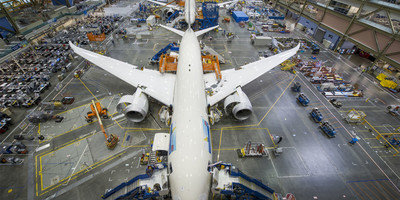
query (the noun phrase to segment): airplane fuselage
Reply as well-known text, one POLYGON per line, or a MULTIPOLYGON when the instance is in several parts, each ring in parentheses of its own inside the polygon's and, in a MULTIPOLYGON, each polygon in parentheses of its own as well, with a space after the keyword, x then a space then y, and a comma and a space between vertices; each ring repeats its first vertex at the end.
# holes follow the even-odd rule
POLYGON ((208 199, 210 187, 210 180, 211 176, 207 168, 212 161, 211 150, 211 142, 207 111, 207 103, 206 98, 200 47, 196 36, 190 27, 184 34, 180 44, 179 57, 174 95, 173 112, 170 130, 170 147, 168 161, 170 173, 169 179, 172 197, 174 199, 179 199, 183 200, 190 199, 208 199))

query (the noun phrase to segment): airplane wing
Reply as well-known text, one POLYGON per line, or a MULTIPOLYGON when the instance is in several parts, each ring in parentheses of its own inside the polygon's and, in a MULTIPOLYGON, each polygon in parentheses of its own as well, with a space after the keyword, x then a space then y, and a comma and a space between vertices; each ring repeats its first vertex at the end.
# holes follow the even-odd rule
POLYGON ((239 1, 237 0, 232 0, 234 1, 229 1, 221 3, 218 3, 218 5, 220 8, 225 6, 226 5, 234 3, 237 3, 239 1))
POLYGON ((217 25, 215 26, 201 30, 195 32, 195 34, 197 37, 202 35, 206 33, 219 27, 219 25, 217 25))
POLYGON ((175 81, 175 75, 168 73, 162 74, 158 71, 152 70, 142 69, 144 70, 136 69, 138 67, 121 61, 92 52, 78 47, 69 42, 70 47, 72 48, 74 52, 89 61, 135 87, 142 87, 143 92, 164 104, 168 106, 173 104, 173 93, 175 81))
POLYGON ((222 79, 218 83, 215 73, 204 74, 204 77, 206 85, 206 88, 210 89, 214 92, 206 97, 209 105, 214 105, 229 95, 236 91, 236 87, 242 87, 250 82, 254 80, 289 58, 296 54, 300 46, 299 43, 296 47, 276 55, 259 60, 252 63, 247 64, 243 66, 238 70, 234 69, 230 69, 221 71, 222 79))
POLYGON ((183 10, 183 8, 179 6, 175 5, 173 5, 161 2, 150 0, 146 0, 149 2, 163 6, 177 10, 183 10))
POLYGON ((160 24, 161 27, 166 29, 179 35, 182 36, 184 35, 184 32, 180 30, 170 27, 160 24))

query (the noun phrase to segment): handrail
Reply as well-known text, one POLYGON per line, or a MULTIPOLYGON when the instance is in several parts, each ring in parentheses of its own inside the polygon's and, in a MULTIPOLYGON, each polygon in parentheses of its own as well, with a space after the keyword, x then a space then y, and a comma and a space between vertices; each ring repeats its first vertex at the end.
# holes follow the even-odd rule
POLYGON ((259 198, 262 199, 272 200, 272 199, 259 192, 255 190, 253 190, 242 184, 238 183, 232 183, 233 186, 237 185, 241 187, 243 189, 247 191, 247 193, 259 198))
POLYGON ((124 182, 107 192, 106 194, 102 195, 102 199, 105 199, 109 197, 117 192, 123 188, 128 186, 141 179, 145 179, 151 177, 146 174, 142 174, 140 175, 139 175, 126 182, 124 182))
POLYGON ((266 190, 272 194, 274 193, 274 190, 271 188, 267 186, 257 179, 252 178, 246 175, 240 171, 238 170, 233 170, 232 172, 231 170, 231 175, 234 176, 238 176, 250 182, 254 183, 258 186, 265 190, 266 190))

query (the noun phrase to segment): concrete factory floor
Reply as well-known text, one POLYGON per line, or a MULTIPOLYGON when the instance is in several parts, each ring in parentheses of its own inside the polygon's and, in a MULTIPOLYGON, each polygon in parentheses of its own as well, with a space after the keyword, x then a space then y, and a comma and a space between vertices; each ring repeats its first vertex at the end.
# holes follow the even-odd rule
MULTIPOLYGON (((244 87, 243 91, 249 96, 254 109, 253 115, 247 120, 242 122, 236 121, 230 116, 226 116, 218 123, 212 126, 212 134, 213 160, 231 163, 248 175, 259 179, 281 194, 292 193, 299 199, 400 199, 399 184, 400 162, 398 153, 383 146, 383 139, 378 140, 374 137, 379 133, 393 133, 400 125, 398 117, 394 117, 385 112, 385 107, 391 104, 398 104, 399 99, 383 89, 371 79, 355 69, 359 64, 355 64, 338 55, 322 49, 317 58, 337 67, 347 80, 358 83, 366 95, 362 98, 340 98, 344 106, 340 109, 333 107, 328 101, 301 73, 293 74, 282 71, 278 67, 244 87), (258 158, 238 158, 236 149, 241 148, 249 141, 263 142, 269 149, 270 156, 258 158), (313 107, 318 107, 327 120, 338 130, 335 138, 328 138, 309 117, 309 113, 313 107), (349 125, 343 119, 347 112, 353 108, 366 112, 366 124, 360 125, 349 125), (308 107, 304 107, 296 102, 297 93, 292 92, 290 88, 296 80, 302 84, 302 92, 308 96, 311 102, 308 107), (284 136, 280 144, 284 152, 276 158, 272 154, 273 145, 271 135, 284 136), (362 140, 352 147, 348 143, 355 134, 362 140)), ((25 120, 19 124, 15 122, 15 130, 8 137, 9 131, 0 138, 11 143, 14 134, 18 134, 22 131, 42 134, 47 138, 43 141, 27 141, 30 153, 24 157, 24 164, 18 165, 0 166, 1 190, 0 199, 99 199, 106 191, 140 174, 145 173, 145 167, 139 165, 142 148, 150 149, 150 142, 156 132, 168 132, 168 127, 157 118, 161 105, 152 99, 150 105, 150 113, 142 124, 129 122, 115 110, 115 105, 122 94, 133 94, 136 89, 97 67, 89 67, 80 79, 69 76, 63 82, 63 90, 50 92, 48 99, 60 99, 64 96, 72 96, 76 98, 75 102, 58 115, 65 117, 64 121, 60 123, 49 121, 36 126, 31 125, 25 120), (116 149, 111 151, 106 148, 103 135, 96 121, 89 124, 83 118, 89 110, 89 102, 96 98, 112 113, 112 118, 104 121, 108 133, 119 135, 120 141, 116 149), (44 147, 35 151, 38 144, 44 147)), ((141 67, 158 68, 147 64, 149 59, 160 49, 171 42, 177 42, 181 38, 175 34, 159 28, 154 30, 150 39, 128 40, 117 39, 113 45, 109 39, 104 42, 107 47, 109 56, 141 67)), ((258 59, 258 52, 268 49, 251 46, 248 31, 239 27, 237 23, 220 23, 222 29, 236 33, 239 36, 229 43, 221 33, 211 33, 212 41, 206 36, 203 41, 223 56, 228 63, 220 66, 222 70, 236 67, 258 59)), ((297 32, 283 36, 292 37, 306 37, 301 33, 297 32)), ((300 54, 302 58, 309 58, 311 53, 300 54)), ((76 65, 81 63, 78 57, 76 65)))

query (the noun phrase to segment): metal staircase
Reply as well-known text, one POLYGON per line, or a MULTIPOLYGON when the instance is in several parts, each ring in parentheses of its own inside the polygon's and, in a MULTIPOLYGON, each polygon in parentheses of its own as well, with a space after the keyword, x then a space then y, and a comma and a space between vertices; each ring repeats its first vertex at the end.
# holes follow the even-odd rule
POLYGON ((220 194, 229 196, 233 196, 237 199, 248 199, 267 200, 271 200, 276 199, 275 191, 260 181, 256 179, 250 177, 246 175, 236 168, 230 164, 223 163, 215 167, 213 171, 213 175, 214 183, 212 187, 212 191, 216 194, 220 194))
POLYGON ((146 174, 142 174, 137 176, 126 182, 121 183, 121 184, 105 193, 102 197, 102 199, 112 199, 116 200, 129 199, 148 199, 154 197, 162 196, 164 195, 168 195, 169 191, 167 180, 167 169, 165 168, 165 164, 163 169, 154 169, 150 171, 147 168, 146 174))

